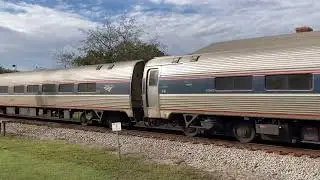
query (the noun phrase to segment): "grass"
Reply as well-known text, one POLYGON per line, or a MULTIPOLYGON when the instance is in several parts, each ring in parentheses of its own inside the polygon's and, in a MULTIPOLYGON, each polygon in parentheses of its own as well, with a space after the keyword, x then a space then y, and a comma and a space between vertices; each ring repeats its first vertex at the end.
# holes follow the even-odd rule
POLYGON ((160 179, 168 180, 179 179, 215 179, 208 175, 192 169, 181 166, 173 166, 146 163, 139 159, 126 157, 119 160, 117 156, 106 150, 97 148, 91 148, 78 145, 64 143, 60 141, 48 141, 19 137, 14 137, 0 137, 0 179, 4 179, 17 180, 21 179, 26 180, 49 180, 53 179, 66 180, 87 180, 92 179, 96 180, 123 179, 129 180, 140 179, 160 179))

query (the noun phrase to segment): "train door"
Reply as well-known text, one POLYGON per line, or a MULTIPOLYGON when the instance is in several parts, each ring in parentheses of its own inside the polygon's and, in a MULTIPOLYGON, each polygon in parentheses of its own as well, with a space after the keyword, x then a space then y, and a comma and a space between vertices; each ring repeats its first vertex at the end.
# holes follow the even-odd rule
POLYGON ((160 118, 159 99, 158 87, 159 71, 159 70, 155 68, 153 69, 149 69, 147 74, 146 83, 146 101, 147 105, 146 110, 148 117, 153 118, 160 118))

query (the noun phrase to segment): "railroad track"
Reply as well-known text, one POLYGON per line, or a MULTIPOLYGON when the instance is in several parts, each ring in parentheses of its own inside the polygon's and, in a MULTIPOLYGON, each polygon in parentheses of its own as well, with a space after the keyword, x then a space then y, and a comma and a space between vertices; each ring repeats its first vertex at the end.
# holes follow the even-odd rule
MULTIPOLYGON (((241 143, 234 140, 217 138, 193 137, 188 137, 179 132, 173 131, 144 128, 125 128, 118 134, 123 135, 127 135, 148 138, 152 138, 156 139, 173 141, 186 142, 194 144, 213 145, 220 146, 228 148, 244 149, 252 151, 257 151, 259 150, 268 153, 274 153, 282 155, 292 155, 297 157, 306 156, 312 158, 320 158, 320 145, 304 146, 299 147, 292 145, 273 145, 262 143, 241 143)), ((1 119, 9 120, 12 123, 19 123, 33 125, 42 126, 46 126, 54 128, 67 128, 71 129, 89 131, 105 133, 111 133, 112 131, 107 128, 99 126, 83 126, 77 123, 51 121, 36 120, 16 118, 11 118, 0 116, 1 119)))

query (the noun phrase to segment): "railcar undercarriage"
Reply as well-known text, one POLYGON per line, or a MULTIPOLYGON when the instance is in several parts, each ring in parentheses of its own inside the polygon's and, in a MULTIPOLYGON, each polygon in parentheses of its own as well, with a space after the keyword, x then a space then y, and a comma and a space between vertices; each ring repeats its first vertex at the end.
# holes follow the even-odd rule
POLYGON ((316 121, 281 119, 255 118, 243 117, 215 116, 202 115, 192 114, 175 114, 171 116, 171 119, 177 119, 184 124, 183 128, 184 132, 187 136, 196 136, 202 132, 207 132, 216 135, 222 135, 231 136, 235 137, 238 141, 246 143, 251 142, 259 138, 263 140, 272 141, 284 142, 289 143, 299 143, 297 142, 320 144, 320 123, 316 121))
POLYGON ((125 113, 108 111, 94 110, 81 110, 69 109, 47 108, 10 107, 0 107, 0 114, 24 117, 32 117, 46 119, 73 121, 77 121, 84 125, 91 124, 95 122, 104 124, 110 127, 112 122, 122 122, 124 126, 142 126, 150 128, 156 128, 183 131, 188 136, 196 136, 202 133, 207 133, 215 135, 234 136, 238 141, 246 143, 251 142, 258 138, 263 140, 293 143, 307 143, 320 144, 320 124, 318 121, 304 120, 279 119, 257 118, 242 117, 216 116, 193 114, 171 114, 169 119, 155 119, 145 118, 141 121, 136 121, 127 117, 125 113))

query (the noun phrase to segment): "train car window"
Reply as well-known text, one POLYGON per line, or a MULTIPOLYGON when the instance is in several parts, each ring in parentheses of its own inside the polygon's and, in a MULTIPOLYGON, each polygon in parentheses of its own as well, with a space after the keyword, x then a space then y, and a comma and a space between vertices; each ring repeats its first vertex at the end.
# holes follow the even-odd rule
POLYGON ((312 89, 313 81, 312 74, 290 74, 288 75, 268 75, 265 77, 266 83, 265 82, 266 89, 271 90, 308 90, 312 89))
POLYGON ((220 90, 228 90, 233 89, 233 78, 231 77, 219 77, 215 78, 215 89, 220 90))
POLYGON ((0 86, 0 93, 8 93, 8 86, 0 86))
POLYGON ((28 85, 27 88, 27 92, 30 93, 35 92, 39 92, 39 85, 28 85))
POLYGON ((96 92, 96 83, 80 83, 78 86, 78 92, 96 92))
POLYGON ((60 84, 59 87, 59 92, 73 92, 74 90, 74 84, 60 84))
POLYGON ((24 86, 22 85, 18 86, 14 86, 14 93, 24 93, 24 86))
POLYGON ((287 75, 267 75, 269 76, 265 76, 265 81, 266 81, 265 83, 266 89, 273 90, 280 90, 287 89, 288 85, 287 79, 287 75))
POLYGON ((219 77, 215 78, 215 86, 216 90, 251 90, 252 88, 252 76, 236 76, 232 77, 219 77))
POLYGON ((253 77, 251 76, 243 76, 239 77, 234 77, 234 89, 237 90, 251 90, 252 88, 253 77))
POLYGON ((290 75, 288 78, 288 83, 289 87, 287 88, 294 90, 308 90, 312 89, 313 83, 313 81, 312 74, 303 74, 299 75, 290 75))
POLYGON ((45 92, 56 92, 56 85, 54 84, 43 84, 42 87, 42 91, 45 92))
POLYGON ((149 86, 157 86, 158 80, 158 70, 151 70, 149 74, 149 86))

